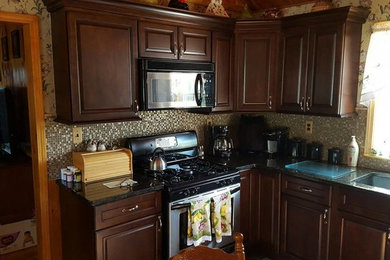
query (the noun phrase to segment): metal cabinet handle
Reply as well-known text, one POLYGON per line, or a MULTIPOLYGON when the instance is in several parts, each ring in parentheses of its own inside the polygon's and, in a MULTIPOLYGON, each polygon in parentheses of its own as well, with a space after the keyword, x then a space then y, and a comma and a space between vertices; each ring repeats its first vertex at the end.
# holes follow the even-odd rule
POLYGON ((124 208, 120 211, 123 213, 131 212, 136 210, 140 207, 137 205, 135 207, 129 208, 124 208))
POLYGON ((304 110, 304 106, 305 98, 303 95, 299 104, 300 106, 300 108, 303 112, 304 110))
POLYGON ((181 58, 184 54, 184 48, 182 43, 180 46, 180 56, 181 58))
POLYGON ((269 96, 268 100, 269 108, 270 109, 272 109, 272 96, 269 96))
POLYGON ((312 189, 302 186, 300 186, 299 189, 300 190, 304 192, 312 193, 314 191, 312 189))
POLYGON ((174 44, 174 56, 176 57, 178 53, 178 49, 176 41, 174 44))
POLYGON ((307 111, 309 111, 311 106, 311 98, 309 97, 307 97, 306 108, 307 111))
POLYGON ((390 228, 388 228, 387 235, 387 239, 385 240, 387 240, 386 244, 389 245, 390 245, 390 228))
POLYGON ((162 225, 162 221, 161 216, 158 216, 158 227, 157 231, 160 232, 161 232, 163 224, 162 225))
POLYGON ((134 102, 136 113, 139 112, 139 105, 137 99, 135 99, 134 102))
POLYGON ((328 222, 328 219, 327 221, 328 217, 327 215, 328 213, 328 209, 325 209, 324 212, 323 219, 325 226, 328 222))

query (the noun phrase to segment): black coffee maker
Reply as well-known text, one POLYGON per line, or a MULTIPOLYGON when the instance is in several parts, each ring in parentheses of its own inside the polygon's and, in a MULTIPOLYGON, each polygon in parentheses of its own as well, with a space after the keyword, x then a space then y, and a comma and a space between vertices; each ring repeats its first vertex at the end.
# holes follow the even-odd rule
POLYGON ((212 152, 214 156, 216 156, 226 158, 230 157, 231 154, 233 149, 233 142, 231 138, 229 136, 229 127, 225 125, 218 125, 214 126, 211 126, 211 133, 213 145, 211 146, 213 147, 212 152))

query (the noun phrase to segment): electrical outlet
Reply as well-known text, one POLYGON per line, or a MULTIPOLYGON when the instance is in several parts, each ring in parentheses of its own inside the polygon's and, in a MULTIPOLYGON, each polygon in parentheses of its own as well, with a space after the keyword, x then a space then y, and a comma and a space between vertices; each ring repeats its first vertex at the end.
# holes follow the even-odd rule
POLYGON ((306 121, 305 126, 305 133, 308 134, 312 134, 313 130, 313 121, 306 121))
POLYGON ((73 130, 73 142, 74 144, 78 144, 82 142, 83 138, 82 140, 82 127, 74 127, 73 130))
POLYGON ((212 124, 212 119, 208 118, 206 121, 207 126, 211 126, 212 124))

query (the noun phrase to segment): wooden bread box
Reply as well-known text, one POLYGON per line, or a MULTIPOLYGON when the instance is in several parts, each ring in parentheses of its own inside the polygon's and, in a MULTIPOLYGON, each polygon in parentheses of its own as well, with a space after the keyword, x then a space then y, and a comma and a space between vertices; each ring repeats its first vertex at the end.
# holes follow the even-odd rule
POLYGON ((74 165, 81 170, 82 174, 82 181, 85 183, 97 181, 104 179, 112 178, 122 176, 128 176, 132 178, 133 171, 132 164, 132 153, 129 149, 121 148, 121 149, 96 152, 73 152, 72 156, 74 165))

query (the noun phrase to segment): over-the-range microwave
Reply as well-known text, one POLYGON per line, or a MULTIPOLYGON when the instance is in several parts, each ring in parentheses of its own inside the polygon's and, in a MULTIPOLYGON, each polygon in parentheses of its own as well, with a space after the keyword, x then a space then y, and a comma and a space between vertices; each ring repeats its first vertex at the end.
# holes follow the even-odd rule
POLYGON ((173 109, 212 108, 215 102, 214 97, 214 63, 188 62, 169 60, 162 60, 140 59, 140 84, 141 110, 173 109))

